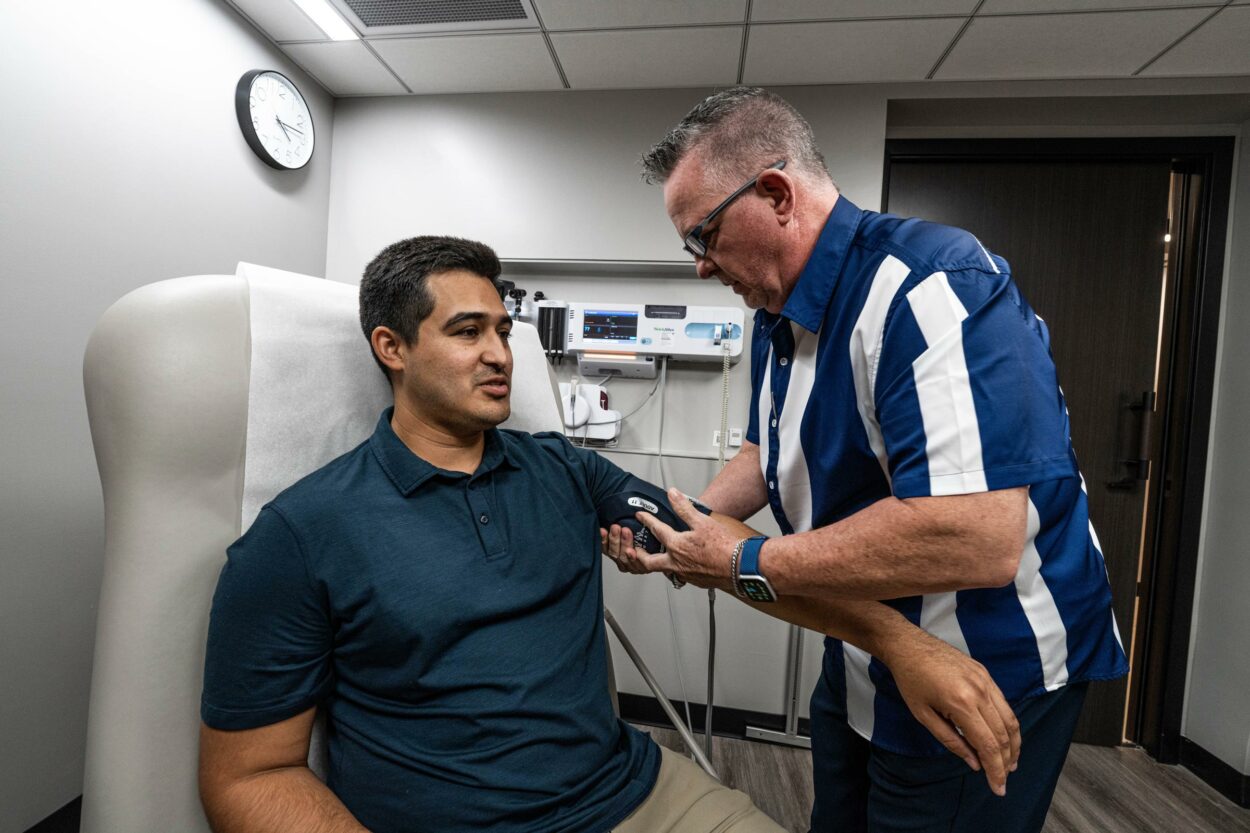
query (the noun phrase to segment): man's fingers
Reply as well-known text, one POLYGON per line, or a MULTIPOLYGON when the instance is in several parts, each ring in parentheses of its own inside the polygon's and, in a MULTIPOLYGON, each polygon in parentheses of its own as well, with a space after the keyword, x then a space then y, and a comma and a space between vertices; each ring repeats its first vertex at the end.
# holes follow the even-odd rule
POLYGON ((667 552, 663 552, 652 554, 645 551, 638 551, 637 562, 641 568, 640 572, 644 573, 663 572, 668 573, 675 572, 676 566, 672 559, 667 552))
POLYGON ((982 695, 978 702, 978 708, 981 719, 992 734, 997 745, 998 756, 1003 769, 1005 783, 1006 773, 1010 772, 1015 762, 1019 747, 1018 724, 1002 696, 998 688, 987 675, 982 695), (1013 738, 1012 725, 1016 725, 1016 732, 1013 738), (1008 717, 1004 717, 1004 709, 1008 717))
POLYGON ((633 547, 633 538, 632 531, 614 523, 608 530, 600 529, 601 542, 605 555, 612 559, 620 571, 630 573, 641 574, 648 571, 637 561, 637 552, 633 547))
POLYGON ((968 743, 972 746, 981 764, 991 791, 1000 796, 1005 795, 1007 768, 1002 751, 1005 734, 1002 740, 977 711, 973 711, 965 716, 951 715, 952 721, 968 743))
POLYGON ((639 511, 635 516, 640 523, 649 530, 654 537, 667 549, 673 537, 679 534, 672 528, 652 514, 639 511))
POLYGON ((960 758, 974 771, 979 771, 981 766, 975 751, 959 733, 952 723, 939 715, 931 709, 925 708, 922 713, 915 713, 916 717, 947 749, 960 758))
POLYGON ((689 526, 693 527, 696 519, 702 515, 684 494, 674 487, 670 487, 667 492, 668 499, 675 513, 680 518, 689 526))
POLYGON ((1009 737, 1010 750, 1008 762, 1008 771, 1015 771, 1018 765, 1018 761, 1021 750, 1022 742, 1019 723, 1013 711, 995 686, 994 696, 991 701, 994 707, 999 713, 1009 737))

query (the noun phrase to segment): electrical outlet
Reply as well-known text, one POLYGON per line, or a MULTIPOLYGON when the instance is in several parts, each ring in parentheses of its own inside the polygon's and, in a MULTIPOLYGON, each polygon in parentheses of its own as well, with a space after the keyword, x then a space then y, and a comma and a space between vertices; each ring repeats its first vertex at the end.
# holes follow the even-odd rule
MULTIPOLYGON (((729 428, 727 447, 741 447, 744 433, 742 428, 729 428)), ((712 445, 715 447, 720 447, 721 433, 718 429, 713 431, 712 445)))

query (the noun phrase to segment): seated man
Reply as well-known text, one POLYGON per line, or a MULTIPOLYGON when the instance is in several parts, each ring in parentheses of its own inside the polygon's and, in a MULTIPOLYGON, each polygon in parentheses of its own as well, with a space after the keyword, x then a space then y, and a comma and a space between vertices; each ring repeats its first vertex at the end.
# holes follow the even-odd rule
MULTIPOLYGON (((394 391, 394 406, 383 413, 371 438, 275 497, 230 551, 213 601, 202 704, 200 789, 208 820, 217 833, 475 831, 779 831, 743 794, 729 790, 615 717, 609 699, 596 506, 632 480, 631 475, 556 434, 532 435, 495 428, 508 417, 512 362, 508 341, 511 323, 494 285, 501 265, 487 246, 453 238, 423 237, 392 244, 367 267, 360 289, 362 327, 394 391), (306 767, 316 709, 326 713, 330 768, 326 785, 306 767)), ((914 707, 958 718, 987 768, 1001 773, 1015 758, 1010 712, 981 667, 915 628, 883 605, 829 606, 809 621, 886 657, 905 657, 895 674, 914 707), (995 732, 966 714, 980 709, 995 732)))

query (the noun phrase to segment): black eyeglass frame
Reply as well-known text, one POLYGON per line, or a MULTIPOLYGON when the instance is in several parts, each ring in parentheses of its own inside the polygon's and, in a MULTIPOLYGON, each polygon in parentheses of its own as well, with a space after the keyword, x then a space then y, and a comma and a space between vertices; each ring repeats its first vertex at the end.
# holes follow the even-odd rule
POLYGON ((741 186, 726 198, 683 237, 683 248, 693 256, 701 258, 706 256, 708 249, 706 242, 702 238, 704 228, 740 196, 756 184, 760 175, 768 170, 783 170, 787 163, 786 159, 782 159, 774 163, 741 186))

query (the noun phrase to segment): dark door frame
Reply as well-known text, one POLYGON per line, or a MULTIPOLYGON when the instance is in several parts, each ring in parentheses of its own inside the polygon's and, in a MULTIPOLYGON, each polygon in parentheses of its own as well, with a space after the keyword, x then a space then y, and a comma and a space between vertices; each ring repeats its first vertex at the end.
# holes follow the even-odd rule
POLYGON ((1171 357, 1168 376, 1159 386, 1169 391, 1167 406, 1160 411, 1159 483, 1167 485, 1152 491, 1154 530, 1146 532, 1156 551, 1146 553, 1138 592, 1139 606, 1134 655, 1134 683, 1129 692, 1129 736, 1163 764, 1181 761, 1181 730, 1209 441, 1234 142, 1233 137, 1165 137, 1157 138, 886 140, 881 210, 888 210, 890 170, 893 161, 988 160, 1094 160, 1163 159, 1172 161, 1174 171, 1200 177, 1201 184, 1191 203, 1190 232, 1176 261, 1187 259, 1194 267, 1177 275, 1177 293, 1170 329, 1171 357))

